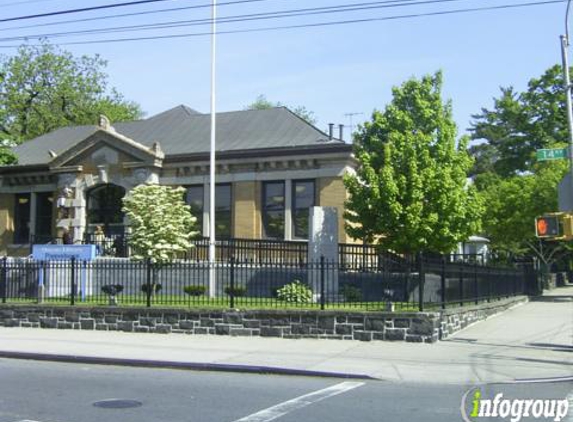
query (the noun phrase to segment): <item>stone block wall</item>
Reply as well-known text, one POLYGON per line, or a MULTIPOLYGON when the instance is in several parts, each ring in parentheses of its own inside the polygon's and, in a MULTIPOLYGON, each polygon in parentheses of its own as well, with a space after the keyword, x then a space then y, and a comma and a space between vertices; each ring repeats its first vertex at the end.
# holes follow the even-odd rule
POLYGON ((133 332, 142 333, 173 333, 207 335, 254 336, 267 337, 331 339, 368 341, 377 340, 434 343, 471 324, 526 301, 525 296, 471 307, 455 308, 440 312, 411 312, 403 313, 381 312, 348 312, 341 310, 314 311, 281 310, 249 311, 228 310, 222 311, 196 310, 180 310, 168 308, 155 308, 81 307, 38 305, 0 305, 0 327, 19 327, 133 332))
POLYGON ((210 335, 253 336, 291 338, 343 339, 368 341, 375 340, 387 340, 417 342, 436 342, 439 336, 439 313, 356 313, 329 311, 200 311, 165 309, 155 308, 151 309, 141 308, 125 309, 109 307, 91 308, 5 305, 0 308, 0 327, 20 327, 115 331, 153 333, 176 333, 210 335))
POLYGON ((529 298, 522 296, 516 297, 473 306, 449 309, 442 312, 440 324, 440 339, 442 340, 474 323, 478 322, 505 311, 510 308, 527 302, 529 298))

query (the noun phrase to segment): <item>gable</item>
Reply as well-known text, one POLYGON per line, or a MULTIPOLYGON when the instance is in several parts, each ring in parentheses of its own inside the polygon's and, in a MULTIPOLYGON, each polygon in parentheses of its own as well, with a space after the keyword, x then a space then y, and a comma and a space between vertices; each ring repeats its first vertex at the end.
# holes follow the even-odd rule
POLYGON ((127 164, 141 163, 154 166, 160 166, 164 156, 158 145, 149 148, 112 130, 101 129, 74 145, 53 159, 50 164, 51 169, 73 166, 83 166, 87 168, 96 168, 100 165, 109 165, 121 167, 127 164))

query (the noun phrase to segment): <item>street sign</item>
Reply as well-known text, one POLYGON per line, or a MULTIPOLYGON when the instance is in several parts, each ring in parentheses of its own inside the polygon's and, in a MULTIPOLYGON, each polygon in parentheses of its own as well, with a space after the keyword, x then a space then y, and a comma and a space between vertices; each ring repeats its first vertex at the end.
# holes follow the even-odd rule
POLYGON ((71 245, 49 244, 34 244, 32 247, 32 258, 38 260, 68 260, 73 258, 77 260, 87 261, 95 259, 96 251, 95 245, 71 245))
POLYGON ((555 149, 541 149, 536 151, 536 156, 538 161, 546 161, 553 160, 566 159, 567 157, 568 148, 559 148, 555 149))

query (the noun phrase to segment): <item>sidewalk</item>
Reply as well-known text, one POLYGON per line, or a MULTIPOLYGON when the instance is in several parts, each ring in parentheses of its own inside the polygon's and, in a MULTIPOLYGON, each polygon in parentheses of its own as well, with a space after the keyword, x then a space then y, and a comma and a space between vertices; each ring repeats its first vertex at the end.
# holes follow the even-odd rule
POLYGON ((476 324, 437 344, 424 344, 322 340, 291 340, 271 338, 246 338, 222 336, 197 336, 125 333, 118 332, 78 331, 9 328, 0 329, 0 357, 15 357, 19 354, 36 353, 38 358, 51 359, 54 355, 65 356, 70 360, 85 362, 84 358, 109 358, 114 364, 138 364, 133 360, 150 362, 159 366, 179 366, 197 369, 228 370, 242 370, 248 372, 264 372, 287 373, 294 371, 322 372, 371 377, 384 380, 429 383, 435 382, 472 384, 490 382, 508 382, 521 379, 573 376, 573 287, 569 286, 547 293, 542 300, 519 306, 486 321, 476 324))

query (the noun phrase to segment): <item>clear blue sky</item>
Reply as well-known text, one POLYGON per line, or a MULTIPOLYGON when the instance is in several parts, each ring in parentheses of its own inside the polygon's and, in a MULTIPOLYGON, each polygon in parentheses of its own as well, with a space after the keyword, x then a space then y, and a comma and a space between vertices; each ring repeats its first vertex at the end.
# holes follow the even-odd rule
MULTIPOLYGON (((391 97, 391 88, 412 76, 419 76, 441 69, 444 73, 444 95, 453 101, 454 116, 462 133, 469 125, 471 115, 491 105, 501 86, 513 85, 518 90, 524 89, 528 80, 539 75, 547 68, 560 61, 559 35, 564 33, 565 1, 557 4, 498 10, 265 32, 222 34, 218 37, 217 70, 217 107, 220 112, 242 109, 260 94, 290 106, 303 105, 316 114, 319 128, 325 129, 329 122, 350 124, 346 113, 364 113, 354 117, 354 123, 365 121, 374 109, 382 109, 391 97)), ((152 115, 179 104, 186 104, 202 112, 209 112, 210 64, 210 38, 205 35, 187 38, 105 44, 62 46, 75 54, 99 54, 110 62, 107 69, 112 84, 129 99, 138 102, 146 113, 152 115)), ((211 14, 208 8, 42 27, 21 28, 35 24, 205 4, 211 0, 172 0, 159 3, 48 18, 0 23, 0 37, 79 30, 157 22, 205 19, 211 14)), ((460 0, 422 5, 419 0, 411 0, 407 6, 310 16, 221 24, 220 31, 382 17, 470 8, 527 3, 536 0, 460 0)), ((365 3, 366 0, 266 0, 257 2, 218 7, 220 17, 275 11, 365 3)), ((0 18, 123 2, 128 0, 91 0, 73 1, 51 0, 0 0, 0 18)), ((185 33, 209 32, 208 25, 133 33, 121 33, 51 39, 54 44, 86 40, 185 33)), ((19 42, 0 41, 0 45, 13 45, 19 42)), ((8 55, 15 49, 2 49, 8 55)))

